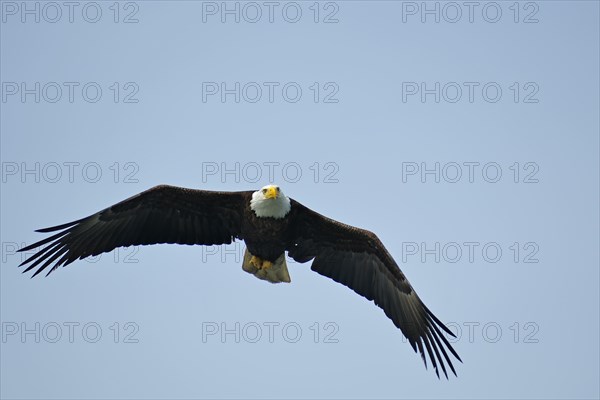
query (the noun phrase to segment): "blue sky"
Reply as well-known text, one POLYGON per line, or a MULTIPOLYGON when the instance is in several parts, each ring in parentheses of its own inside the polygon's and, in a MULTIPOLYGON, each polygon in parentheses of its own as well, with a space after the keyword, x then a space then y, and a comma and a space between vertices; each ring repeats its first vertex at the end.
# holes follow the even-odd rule
POLYGON ((571 1, 446 3, 442 2, 233 2, 167 1, 46 3, 1 2, 1 244, 1 397, 8 398, 599 398, 599 112, 599 9, 597 1, 571 1), (159 183, 218 190, 250 190, 272 182, 278 183, 287 195, 332 218, 377 232, 427 306, 459 336, 453 344, 465 363, 457 365, 458 378, 438 381, 379 308, 346 288, 309 270, 309 264, 290 263, 291 284, 271 285, 241 271, 242 244, 213 248, 166 245, 121 249, 95 259, 76 262, 46 278, 28 279, 17 267, 22 258, 14 250, 44 237, 32 231, 86 216, 159 183))

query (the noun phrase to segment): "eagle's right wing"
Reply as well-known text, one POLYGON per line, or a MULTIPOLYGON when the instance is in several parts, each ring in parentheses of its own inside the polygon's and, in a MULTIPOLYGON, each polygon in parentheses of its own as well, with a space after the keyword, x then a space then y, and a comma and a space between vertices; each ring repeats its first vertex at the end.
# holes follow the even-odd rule
POLYGON ((23 248, 18 251, 27 251, 48 244, 20 265, 30 264, 24 272, 28 271, 43 263, 35 272, 34 277, 54 262, 47 275, 62 265, 67 265, 76 260, 110 251, 118 247, 164 243, 193 244, 207 245, 231 243, 236 237, 240 238, 243 210, 252 192, 222 192, 195 190, 165 185, 160 185, 140 193, 88 217, 58 226, 37 230, 43 233, 61 231, 54 235, 23 248))

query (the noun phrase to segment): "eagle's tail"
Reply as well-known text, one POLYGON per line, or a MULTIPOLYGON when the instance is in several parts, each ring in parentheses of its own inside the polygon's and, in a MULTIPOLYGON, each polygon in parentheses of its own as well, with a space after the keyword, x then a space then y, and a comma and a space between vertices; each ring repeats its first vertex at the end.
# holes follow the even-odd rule
POLYGON ((259 279, 266 280, 272 283, 291 282, 284 253, 274 262, 269 266, 269 262, 252 255, 246 247, 242 266, 243 270, 254 275, 259 279))

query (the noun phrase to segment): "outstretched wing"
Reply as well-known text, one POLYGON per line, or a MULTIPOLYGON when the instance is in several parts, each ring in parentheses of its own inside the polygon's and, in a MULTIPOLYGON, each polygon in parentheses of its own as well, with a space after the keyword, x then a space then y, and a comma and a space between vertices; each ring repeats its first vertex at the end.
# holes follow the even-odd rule
POLYGON ((421 301, 396 263, 376 235, 369 231, 346 225, 323 216, 292 200, 290 225, 292 229, 287 249, 290 257, 299 262, 306 262, 314 258, 311 269, 352 289, 357 293, 376 303, 402 332, 406 336, 414 350, 419 352, 426 366, 426 351, 438 377, 440 366, 447 379, 447 374, 444 359, 455 375, 455 370, 446 349, 461 362, 460 358, 442 332, 455 336, 421 301))
POLYGON ((244 202, 252 192, 219 192, 195 190, 165 185, 160 185, 147 190, 88 217, 58 226, 37 230, 43 233, 60 231, 52 236, 23 248, 19 251, 27 251, 48 244, 45 247, 23 262, 20 266, 31 263, 24 272, 28 271, 41 264, 33 276, 37 275, 54 262, 47 275, 62 265, 67 265, 76 260, 110 251, 118 247, 134 245, 146 245, 162 243, 195 244, 207 245, 231 243, 233 239, 240 236, 244 202))

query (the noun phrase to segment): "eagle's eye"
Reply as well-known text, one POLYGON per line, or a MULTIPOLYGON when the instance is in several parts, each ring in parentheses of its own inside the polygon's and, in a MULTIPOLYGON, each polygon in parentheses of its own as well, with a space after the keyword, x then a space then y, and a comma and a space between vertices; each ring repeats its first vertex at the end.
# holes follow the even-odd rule
POLYGON ((278 187, 276 187, 277 192, 280 192, 280 188, 278 187))
POLYGON ((267 189, 262 189, 262 193, 265 194, 267 193, 267 189))

